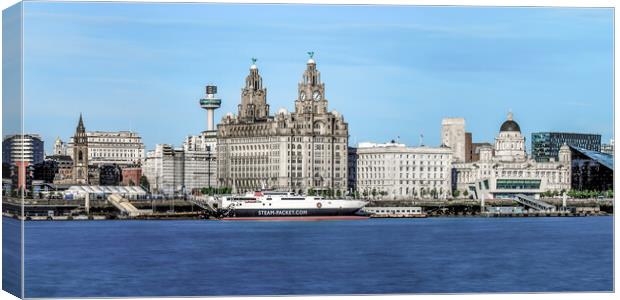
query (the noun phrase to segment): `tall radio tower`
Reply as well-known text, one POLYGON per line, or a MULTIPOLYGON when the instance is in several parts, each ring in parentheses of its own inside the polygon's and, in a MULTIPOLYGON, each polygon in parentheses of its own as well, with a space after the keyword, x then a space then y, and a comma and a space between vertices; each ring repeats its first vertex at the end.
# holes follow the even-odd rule
POLYGON ((207 110, 207 131, 214 131, 214 110, 220 108, 221 104, 221 99, 217 98, 216 97, 217 90, 217 86, 213 85, 206 85, 206 94, 204 98, 200 99, 199 103, 202 108, 207 110))

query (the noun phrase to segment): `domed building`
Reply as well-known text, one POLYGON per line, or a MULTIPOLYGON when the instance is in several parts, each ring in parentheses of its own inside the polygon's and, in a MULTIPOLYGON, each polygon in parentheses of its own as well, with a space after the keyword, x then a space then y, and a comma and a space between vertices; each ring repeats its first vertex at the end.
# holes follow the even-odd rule
POLYGON ((521 132, 519 124, 513 119, 513 114, 509 113, 506 121, 502 123, 495 141, 495 147, 486 146, 480 147, 480 161, 462 163, 458 162, 453 164, 453 169, 456 174, 453 188, 459 191, 462 196, 465 192, 477 199, 512 198, 517 194, 523 194, 537 198, 542 193, 546 191, 566 191, 570 189, 571 183, 571 156, 570 148, 566 145, 561 147, 558 161, 538 162, 528 156, 525 147, 525 138, 521 132))
POLYGON ((520 127, 517 122, 513 120, 512 113, 509 113, 506 121, 501 125, 499 133, 495 141, 495 156, 502 161, 517 161, 526 159, 525 142, 525 138, 521 133, 520 127))

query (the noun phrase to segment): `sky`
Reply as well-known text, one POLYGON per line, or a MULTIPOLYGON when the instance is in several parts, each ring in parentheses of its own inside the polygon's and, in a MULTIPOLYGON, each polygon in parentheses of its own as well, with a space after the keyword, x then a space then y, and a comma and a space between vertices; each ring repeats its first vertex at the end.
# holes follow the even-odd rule
POLYGON ((350 146, 364 141, 385 142, 394 139, 411 146, 419 146, 421 133, 427 146, 440 146, 441 118, 463 116, 475 142, 492 142, 510 110, 526 137, 528 150, 532 131, 553 131, 598 133, 606 143, 613 135, 613 9, 598 8, 440 7, 404 6, 269 5, 154 3, 78 3, 24 2, 24 131, 41 134, 50 153, 56 136, 66 141, 73 135, 81 112, 88 131, 132 130, 141 134, 147 150, 162 142, 180 146, 186 136, 198 134, 206 128, 206 112, 197 105, 207 83, 216 85, 223 105, 215 114, 216 123, 228 112, 237 113, 241 89, 254 56, 267 91, 272 114, 282 107, 292 111, 299 81, 306 66, 307 52, 312 50, 325 86, 330 109, 342 113, 349 124, 350 146))

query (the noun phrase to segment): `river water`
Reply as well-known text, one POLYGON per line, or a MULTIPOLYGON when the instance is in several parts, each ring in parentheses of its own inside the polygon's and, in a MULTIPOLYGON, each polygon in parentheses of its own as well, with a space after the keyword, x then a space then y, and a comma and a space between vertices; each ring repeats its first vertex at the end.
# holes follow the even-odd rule
MULTIPOLYGON (((174 221, 57 221, 25 222, 25 297, 180 296, 249 295, 310 295, 333 294, 518 292, 599 291, 611 291, 613 287, 613 217, 532 218, 437 218, 415 219, 375 219, 356 221, 272 222, 186 220, 174 221)), ((4 218, 5 223, 17 221, 4 218)))

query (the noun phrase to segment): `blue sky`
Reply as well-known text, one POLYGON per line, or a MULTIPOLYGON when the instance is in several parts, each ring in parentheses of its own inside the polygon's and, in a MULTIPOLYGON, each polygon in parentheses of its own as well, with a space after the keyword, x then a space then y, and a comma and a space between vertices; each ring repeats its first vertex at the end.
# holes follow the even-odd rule
POLYGON ((613 135, 613 10, 580 8, 497 8, 473 7, 274 5, 106 3, 72 3, 26 2, 24 8, 24 90, 25 130, 42 134, 49 152, 56 135, 66 141, 73 133, 81 111, 88 130, 134 130, 141 134, 148 150, 158 143, 181 144, 185 136, 205 130, 206 113, 197 105, 207 83, 216 84, 224 104, 216 113, 217 122, 227 112, 236 113, 242 87, 252 58, 256 56, 273 114, 281 107, 292 109, 309 50, 313 51, 326 88, 330 108, 343 114, 350 127, 350 144, 365 141, 383 142, 400 136, 400 142, 418 146, 421 132, 427 145, 439 146, 441 118, 446 117, 465 117, 467 130, 473 133, 474 141, 492 141, 510 109, 526 136, 529 150, 530 133, 538 131, 560 131, 600 133, 606 143, 613 135))

